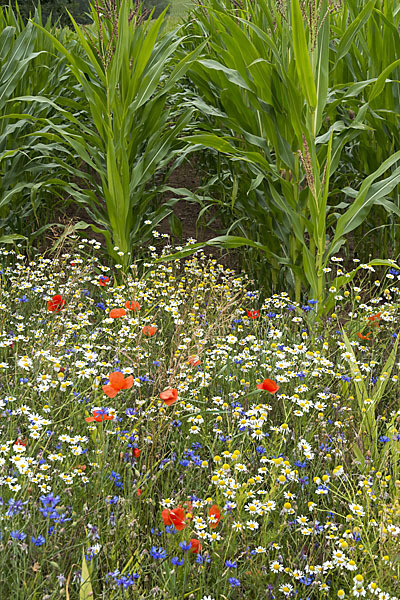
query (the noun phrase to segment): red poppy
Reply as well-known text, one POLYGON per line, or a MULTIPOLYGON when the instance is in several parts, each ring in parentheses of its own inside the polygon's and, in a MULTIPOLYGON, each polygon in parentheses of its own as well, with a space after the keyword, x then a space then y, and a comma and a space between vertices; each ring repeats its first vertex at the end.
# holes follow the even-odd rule
POLYGON ((201 364, 201 361, 198 355, 193 355, 188 358, 188 363, 192 366, 197 366, 201 364))
POLYGON ((49 311, 58 313, 64 306, 65 304, 65 299, 63 299, 61 295, 57 294, 58 295, 53 296, 51 300, 47 302, 47 307, 49 311))
POLYGON ((167 406, 171 406, 177 399, 178 395, 178 393, 177 389, 169 389, 160 393, 160 397, 164 402, 167 406))
POLYGON ((210 524, 211 528, 216 528, 220 520, 221 516, 221 514, 218 506, 216 505, 212 505, 209 511, 209 516, 211 517, 210 524))
POLYGON ((257 385, 257 389, 264 390, 270 392, 271 394, 275 394, 280 388, 275 382, 269 379, 265 379, 262 383, 257 385))
POLYGON ((109 282, 110 281, 109 277, 104 276, 100 276, 99 282, 99 286, 105 287, 109 282))
POLYGON ((178 507, 172 510, 167 509, 163 510, 161 515, 165 526, 173 525, 179 531, 183 530, 186 526, 185 519, 185 512, 183 508, 178 507))
POLYGON ((125 304, 125 308, 129 310, 135 311, 139 311, 141 307, 139 303, 135 301, 126 301, 125 304))
POLYGON ((201 548, 201 546, 199 540, 191 538, 189 541, 191 545, 190 550, 190 552, 198 554, 201 548))
POLYGON ((370 340, 371 332, 366 335, 363 335, 359 332, 357 335, 360 339, 365 340, 370 340))
POLYGON ((380 312, 375 315, 373 315, 369 317, 368 318, 369 321, 373 321, 380 320, 381 318, 381 314, 380 312))
POLYGON ((247 310, 248 317, 252 319, 255 319, 259 317, 259 310, 249 310, 245 309, 247 310))
POLYGON ((151 326, 147 325, 143 327, 142 332, 145 336, 149 337, 153 336, 156 332, 157 331, 157 327, 155 326, 151 326))
POLYGON ((27 447, 26 446, 27 442, 27 438, 24 438, 24 440, 20 439, 22 438, 17 438, 17 439, 14 444, 14 445, 27 447))
POLYGON ((109 314, 109 317, 112 318, 119 318, 126 315, 126 312, 124 308, 115 308, 117 309, 112 309, 109 314))
POLYGON ((109 374, 109 382, 107 385, 103 385, 102 388, 104 392, 109 398, 113 398, 117 395, 118 391, 123 390, 130 389, 133 384, 133 376, 131 375, 125 379, 123 373, 117 371, 109 374))
POLYGON ((114 416, 109 415, 102 411, 97 410, 93 410, 93 415, 94 416, 85 418, 85 421, 89 423, 92 422, 102 422, 106 420, 113 420, 114 416))
POLYGON ((138 498, 142 493, 142 492, 141 488, 138 488, 137 493, 136 491, 138 498))
POLYGON ((141 452, 141 450, 137 448, 134 448, 133 450, 133 454, 135 458, 138 458, 140 456, 141 452))
POLYGON ((375 315, 368 317, 368 321, 370 321, 370 326, 379 328, 379 322, 381 319, 381 314, 380 312, 375 315))

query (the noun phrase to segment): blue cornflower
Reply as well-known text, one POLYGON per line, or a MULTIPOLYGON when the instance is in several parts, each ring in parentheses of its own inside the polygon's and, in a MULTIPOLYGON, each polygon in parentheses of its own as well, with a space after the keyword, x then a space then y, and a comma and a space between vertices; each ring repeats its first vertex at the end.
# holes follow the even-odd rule
POLYGON ((240 587, 240 582, 237 578, 231 577, 228 579, 229 585, 230 583, 231 588, 238 587, 240 587))
POLYGON ((10 535, 11 539, 19 540, 22 541, 26 538, 26 534, 23 532, 18 530, 14 530, 10 532, 10 535))
POLYGON ((229 568, 237 568, 237 562, 235 561, 226 560, 225 562, 225 566, 229 568))
POLYGON ((54 519, 55 518, 59 515, 58 514, 52 507, 39 507, 39 509, 43 517, 47 519, 48 518, 54 519))
POLYGON ((180 561, 179 557, 175 556, 171 559, 171 563, 175 566, 182 566, 184 563, 184 559, 181 559, 180 561))
POLYGON ((192 543, 183 541, 179 543, 179 547, 185 552, 186 552, 191 548, 191 544, 192 543))
POLYGON ((119 496, 114 496, 112 497, 107 497, 105 500, 106 503, 111 505, 113 504, 117 504, 119 500, 119 496))
POLYGON ((11 497, 8 502, 9 507, 6 513, 7 517, 12 517, 23 509, 23 506, 27 504, 29 502, 27 501, 23 502, 20 500, 15 500, 11 497))
POLYGON ((43 505, 46 506, 54 507, 58 504, 60 500, 60 496, 55 496, 51 491, 47 496, 43 495, 39 497, 43 505))
POLYGON ((66 513, 59 514, 55 513, 55 516, 52 516, 51 518, 58 523, 62 524, 66 522, 71 520, 71 518, 67 518, 66 513))
POLYGON ((173 525, 169 526, 166 526, 165 528, 165 532, 168 534, 173 534, 177 533, 177 531, 173 525))
POLYGON ((20 378, 19 382, 20 380, 20 384, 21 383, 23 384, 28 383, 29 379, 27 378, 20 378))
POLYGON ((186 459, 183 459, 179 461, 179 464, 185 467, 189 466, 190 462, 190 461, 186 459))
POLYGON ((379 442, 384 443, 386 443, 390 441, 390 437, 388 437, 383 435, 379 437, 379 442))
POLYGON ((196 559, 196 563, 201 564, 208 563, 212 562, 211 561, 210 557, 205 555, 197 554, 196 559))
POLYGON ((96 303, 96 306, 102 310, 104 310, 105 312, 106 308, 106 307, 104 303, 103 302, 100 302, 96 303))
POLYGON ((161 365, 160 361, 156 360, 154 360, 152 364, 156 366, 157 367, 159 367, 161 365))
POLYGON ((312 585, 311 584, 314 578, 306 576, 305 576, 299 579, 300 584, 301 583, 306 586, 312 585))
POLYGON ((150 555, 155 559, 157 560, 160 559, 165 559, 167 555, 167 552, 161 547, 157 548, 156 546, 153 546, 150 551, 150 555))
POLYGON ((46 541, 44 536, 40 535, 36 538, 33 535, 31 538, 32 543, 36 546, 41 546, 46 543, 44 542, 46 541))

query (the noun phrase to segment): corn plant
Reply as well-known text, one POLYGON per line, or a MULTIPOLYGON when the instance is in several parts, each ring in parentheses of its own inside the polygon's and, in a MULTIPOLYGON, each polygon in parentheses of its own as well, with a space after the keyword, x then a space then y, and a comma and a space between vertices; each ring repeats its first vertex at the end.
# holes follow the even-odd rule
POLYGON ((192 148, 207 147, 229 157, 238 167, 231 200, 232 212, 237 215, 236 228, 243 235, 215 237, 209 244, 231 246, 247 245, 261 251, 276 272, 285 268, 299 299, 302 288, 318 299, 322 300, 325 274, 330 257, 340 249, 348 235, 363 222, 374 205, 379 204, 391 214, 400 215, 398 207, 387 198, 400 180, 399 152, 390 151, 376 168, 365 177, 359 190, 347 189, 348 204, 340 205, 330 199, 339 192, 331 189, 330 182, 339 167, 343 149, 357 142, 362 134, 374 130, 366 118, 369 107, 360 94, 366 88, 372 102, 384 88, 387 71, 362 83, 332 84, 331 72, 339 67, 360 28, 373 13, 376 2, 370 1, 352 28, 335 27, 342 6, 329 0, 284 3, 262 0, 256 3, 244 1, 241 8, 233 10, 222 0, 213 0, 194 11, 200 25, 194 25, 197 34, 207 38, 209 51, 190 68, 190 75, 198 91, 198 110, 210 118, 210 125, 204 130, 185 138, 192 148), (356 103, 353 118, 346 123, 339 116, 354 99, 356 103))
POLYGON ((131 249, 148 239, 155 225, 168 215, 175 200, 168 202, 157 208, 151 205, 157 191, 151 183, 155 173, 169 163, 179 149, 178 136, 189 123, 193 110, 179 108, 179 98, 175 85, 201 50, 202 44, 179 61, 174 57, 181 42, 179 35, 174 31, 165 35, 161 33, 165 12, 155 21, 143 20, 135 2, 112 2, 91 6, 93 25, 83 29, 71 18, 76 36, 76 44, 69 49, 56 36, 37 25, 38 29, 51 40, 55 51, 63 55, 76 83, 74 89, 75 97, 55 104, 51 97, 21 98, 42 105, 55 107, 58 113, 53 119, 37 119, 42 128, 37 132, 44 138, 63 147, 65 152, 79 158, 84 168, 78 169, 64 165, 71 175, 78 176, 87 183, 76 196, 77 201, 84 203, 92 220, 92 228, 104 235, 109 253, 118 263, 129 264, 131 249))
MULTIPOLYGON (((46 222, 46 209, 51 206, 64 186, 64 182, 60 178, 61 166, 54 161, 58 153, 56 145, 43 145, 43 140, 34 135, 35 128, 31 125, 33 116, 49 117, 54 110, 50 107, 43 107, 38 111, 33 107, 14 99, 22 95, 51 93, 54 99, 61 95, 68 97, 68 87, 64 88, 68 79, 66 75, 62 57, 49 51, 52 49, 47 37, 30 22, 25 25, 18 11, 13 11, 10 7, 0 8, 0 108, 1 112, 0 125, 0 230, 10 239, 11 234, 16 232, 33 233, 32 229, 46 222), (31 113, 15 121, 14 113, 22 112, 31 113)), ((65 35, 62 30, 56 30, 49 21, 43 25, 45 29, 62 39, 65 35)), ((34 15, 34 23, 41 24, 40 8, 34 15)))

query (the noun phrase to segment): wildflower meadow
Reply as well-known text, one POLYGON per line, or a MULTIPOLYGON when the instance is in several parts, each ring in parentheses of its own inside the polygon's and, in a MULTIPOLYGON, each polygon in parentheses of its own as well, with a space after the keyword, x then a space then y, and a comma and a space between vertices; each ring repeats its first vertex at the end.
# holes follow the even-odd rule
MULTIPOLYGON (((154 263, 158 256, 153 246, 140 279, 134 267, 127 275, 102 264, 97 258, 98 244, 86 240, 70 253, 62 253, 54 260, 38 255, 33 261, 13 250, 2 250, 1 303, 3 325, 1 339, 1 551, 2 594, 17 598, 202 598, 283 597, 397 597, 400 521, 398 460, 400 433, 398 336, 400 313, 400 270, 392 267, 381 280, 375 280, 374 268, 361 264, 359 282, 334 295, 334 313, 319 323, 316 299, 295 303, 286 291, 263 299, 254 284, 201 253, 180 263, 154 263)), ((334 271, 342 272, 340 259, 331 263, 334 271)))
POLYGON ((0 7, 0 600, 239 600, 400 599, 400 195, 400 0, 205 0, 187 3, 187 13, 176 25, 178 2, 170 22, 166 9, 155 18, 134 0, 93 0, 83 24, 64 11, 62 21, 42 17, 40 4, 22 13, 13 3, 0 7))

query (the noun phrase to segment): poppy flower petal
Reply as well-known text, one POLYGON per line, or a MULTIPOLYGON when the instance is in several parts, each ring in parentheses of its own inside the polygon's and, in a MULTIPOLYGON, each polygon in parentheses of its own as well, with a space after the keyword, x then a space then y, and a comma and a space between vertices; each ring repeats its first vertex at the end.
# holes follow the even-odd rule
POLYGON ((201 548, 201 546, 199 540, 191 538, 189 541, 191 545, 190 552, 198 554, 201 548))
POLYGON ((112 309, 109 314, 109 317, 112 318, 119 318, 126 315, 126 310, 123 308, 115 308, 117 309, 112 309))
POLYGON ((124 383, 124 374, 118 371, 112 372, 114 373, 109 374, 109 385, 110 385, 118 390, 122 389, 122 387, 124 383))
POLYGON ((216 528, 220 520, 221 516, 221 514, 218 506, 217 505, 213 505, 210 509, 209 511, 209 515, 214 518, 210 524, 211 528, 216 528))
POLYGON ((120 388, 122 390, 130 389, 133 385, 133 376, 131 375, 124 379, 124 380, 120 388))
POLYGON ((178 395, 178 391, 174 388, 175 389, 169 389, 164 391, 160 393, 160 397, 164 402, 167 406, 171 406, 177 399, 178 395))
POLYGON ((117 389, 110 385, 103 385, 102 388, 103 392, 110 398, 114 398, 117 395, 118 391, 117 389))
POLYGON ((274 394, 281 388, 275 382, 269 379, 265 379, 262 383, 257 385, 257 389, 263 390, 267 391, 272 394, 274 394))
POLYGON ((170 510, 166 509, 164 510, 163 510, 161 514, 163 521, 164 525, 168 526, 173 524, 172 523, 172 522, 170 514, 170 510))

